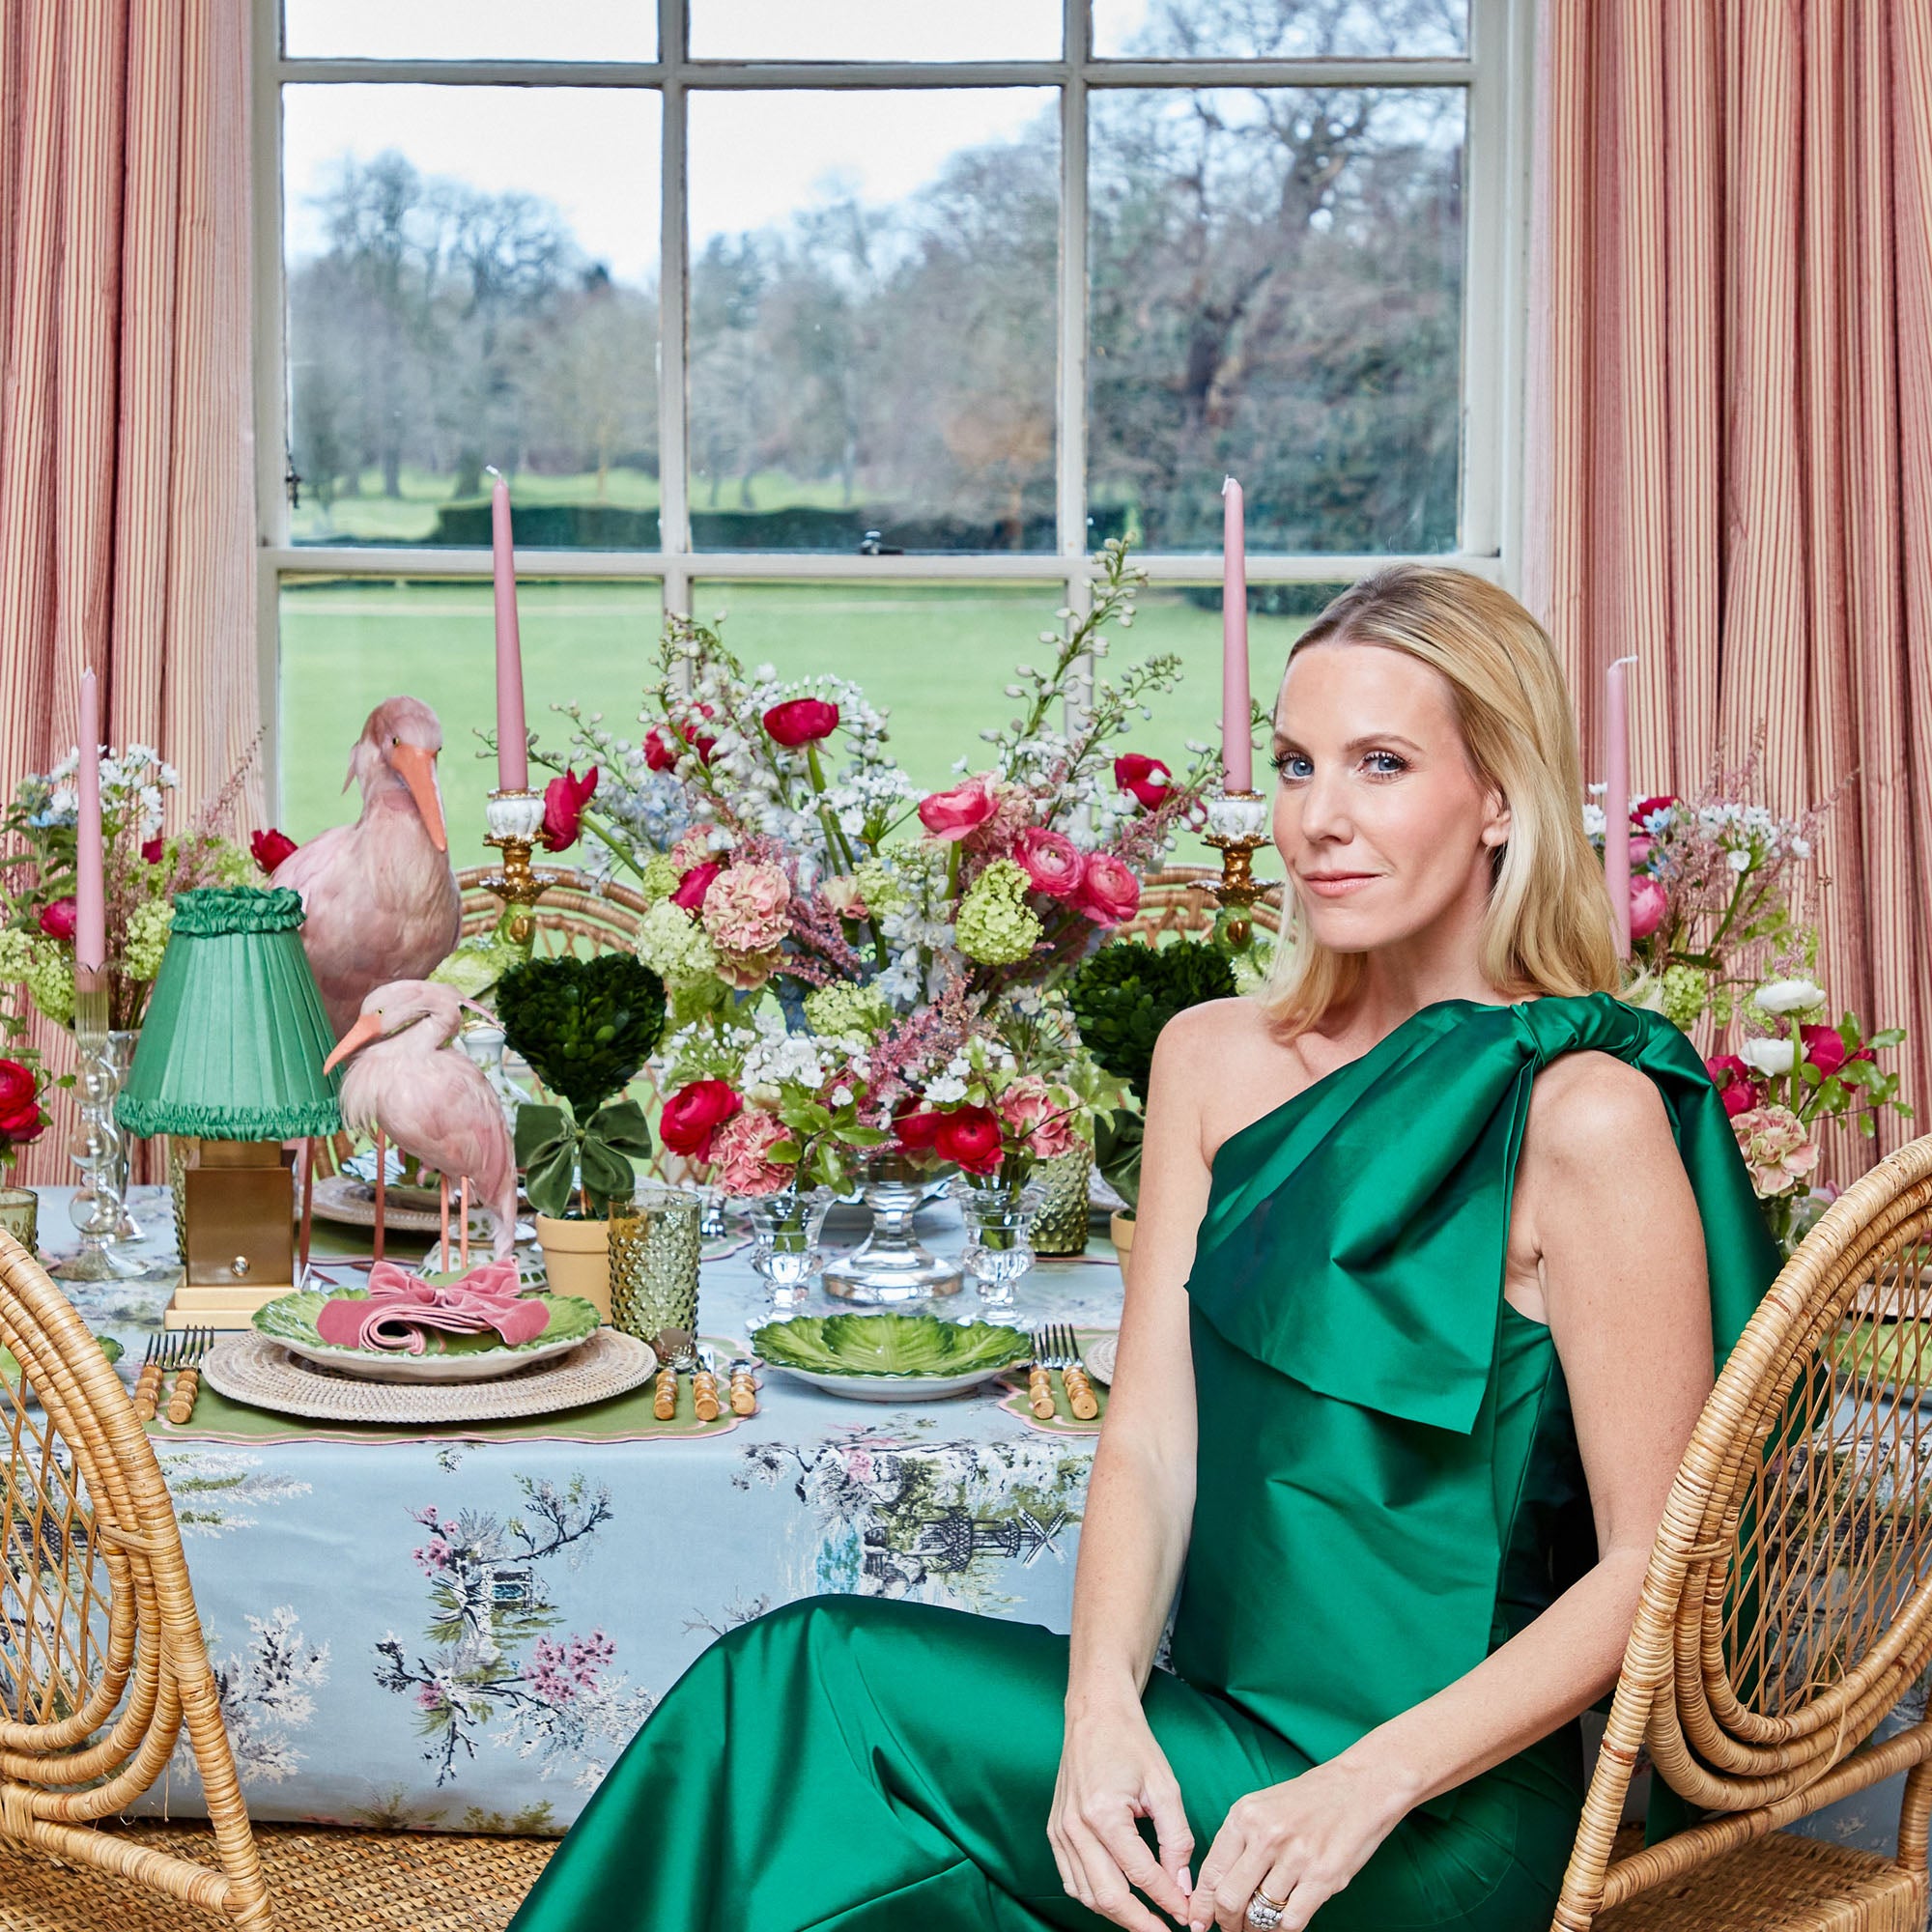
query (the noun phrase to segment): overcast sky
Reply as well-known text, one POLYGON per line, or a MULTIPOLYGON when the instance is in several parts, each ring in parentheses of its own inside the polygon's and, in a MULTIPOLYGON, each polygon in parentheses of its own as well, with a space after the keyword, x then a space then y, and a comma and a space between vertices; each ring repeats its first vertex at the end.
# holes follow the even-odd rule
MULTIPOLYGON (((425 173, 457 177, 488 190, 526 189, 557 204, 588 252, 628 282, 653 275, 657 262, 659 127, 656 94, 624 90, 298 84, 285 90, 284 155, 289 248, 298 256, 320 246, 312 200, 344 154, 366 159, 394 147, 425 173)), ((840 184, 871 202, 898 199, 933 179, 954 151, 1016 134, 1051 102, 1050 90, 691 94, 691 227, 694 251, 710 237, 775 224, 840 184)), ((286 0, 290 55, 648 60, 655 56, 655 7, 641 0, 286 0)), ((691 0, 693 54, 702 57, 1052 58, 1058 53, 1060 0, 976 0, 966 7, 899 0, 691 0)), ((1148 0, 1101 0, 1110 40, 1129 31, 1148 0)))

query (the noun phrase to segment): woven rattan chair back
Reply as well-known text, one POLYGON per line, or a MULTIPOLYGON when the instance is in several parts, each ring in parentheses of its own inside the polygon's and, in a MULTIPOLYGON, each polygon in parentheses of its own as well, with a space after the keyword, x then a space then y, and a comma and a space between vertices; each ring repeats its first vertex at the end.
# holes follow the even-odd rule
POLYGON ((156 1458, 121 1381, 75 1311, 25 1248, 0 1233, 0 1340, 20 1368, 0 1389, 0 1441, 7 1455, 0 1514, 0 1839, 117 1873, 253 1928, 270 1924, 267 1894, 190 1588, 177 1520, 156 1458), (213 1825, 219 1868, 195 1863, 101 1833, 95 1824, 126 1809, 167 1770, 185 1729, 213 1825))
MULTIPOLYGON (((555 882, 530 909, 534 926, 533 950, 543 955, 592 953, 603 951, 634 949, 639 923, 649 903, 636 891, 619 883, 594 880, 586 874, 566 868, 544 868, 555 882)), ((467 939, 494 929, 502 916, 503 903, 483 887, 491 868, 478 867, 456 874, 462 895, 463 935, 467 939)))
MULTIPOLYGON (((1208 886, 1221 876, 1218 867, 1173 866, 1152 873, 1143 881, 1139 907, 1134 917, 1118 929, 1117 937, 1156 946, 1167 933, 1199 938, 1212 930, 1218 905, 1208 886)), ((1279 883, 1270 889, 1272 895, 1250 908, 1251 923, 1260 930, 1275 936, 1280 930, 1279 883)))
POLYGON ((1555 1924, 1578 1932, 1617 1903, 1897 1771, 1912 1767, 1900 1830, 1900 1861, 1919 1872, 1916 1923, 1922 1925, 1932 1726, 1920 1718, 1869 1750, 1858 1750, 1932 1662, 1932 1136, 1891 1153, 1831 1207, 1778 1276, 1722 1371, 1676 1479, 1650 1566, 1555 1924), (1613 1863, 1612 1843, 1640 1747, 1668 1784, 1714 1818, 1613 1863))

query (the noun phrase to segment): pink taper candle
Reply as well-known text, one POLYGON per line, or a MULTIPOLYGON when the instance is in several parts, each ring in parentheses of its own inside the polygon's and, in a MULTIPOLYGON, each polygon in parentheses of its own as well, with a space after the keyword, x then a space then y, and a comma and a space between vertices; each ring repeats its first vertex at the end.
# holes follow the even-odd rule
POLYGON ((1223 706, 1224 784, 1229 793, 1252 790, 1252 719, 1247 629, 1243 490, 1239 483, 1230 475, 1224 481, 1223 706))
POLYGON ((521 661, 510 500, 507 481, 493 469, 492 513, 497 669, 497 710, 498 788, 520 792, 528 786, 527 742, 521 661))
POLYGON ((99 972, 106 963, 99 756, 100 737, 99 689, 94 671, 84 670, 80 681, 77 775, 75 971, 99 972))
POLYGON ((1630 821, 1629 733, 1626 666, 1637 662, 1633 656, 1611 662, 1606 675, 1606 763, 1605 867, 1619 958, 1628 959, 1631 953, 1630 821))

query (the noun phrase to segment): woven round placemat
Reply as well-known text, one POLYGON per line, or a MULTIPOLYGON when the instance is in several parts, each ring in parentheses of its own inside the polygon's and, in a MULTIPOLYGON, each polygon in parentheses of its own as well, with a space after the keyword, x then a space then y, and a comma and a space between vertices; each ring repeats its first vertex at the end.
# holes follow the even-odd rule
MULTIPOLYGON (((340 1174, 316 1179, 313 1195, 313 1212, 317 1218, 343 1225, 374 1230, 376 1217, 373 1187, 353 1176, 340 1174)), ((384 1199, 384 1225, 388 1233, 438 1235, 441 1228, 440 1207, 406 1206, 391 1198, 384 1199)), ((458 1222, 452 1202, 452 1238, 458 1222)))
POLYGON ((230 1400, 275 1411, 338 1422, 381 1424, 431 1424, 501 1420, 564 1410, 607 1400, 639 1386, 654 1373, 658 1359, 649 1345, 607 1326, 571 1354, 484 1382, 435 1384, 384 1383, 338 1375, 294 1357, 284 1346, 257 1333, 225 1337, 212 1348, 201 1367, 211 1386, 230 1400))

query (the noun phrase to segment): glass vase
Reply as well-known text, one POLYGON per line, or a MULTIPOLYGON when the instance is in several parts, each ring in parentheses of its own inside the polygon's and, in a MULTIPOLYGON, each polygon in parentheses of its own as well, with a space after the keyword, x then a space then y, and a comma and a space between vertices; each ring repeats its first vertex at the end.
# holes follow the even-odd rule
POLYGON ((834 1259, 823 1270, 826 1293, 862 1305, 889 1306, 951 1295, 959 1292, 963 1275, 959 1264, 934 1255, 918 1240, 914 1231, 914 1214, 925 1197, 926 1178, 900 1156, 884 1155, 869 1165, 860 1195, 872 1216, 871 1231, 856 1249, 834 1259))
POLYGON ((691 1191, 668 1185, 646 1183, 637 1187, 631 1200, 611 1202, 609 1222, 609 1260, 611 1322, 614 1327, 653 1346, 665 1364, 686 1373, 696 1368, 700 1248, 700 1204, 691 1191))
POLYGON ((1091 1149, 1083 1144, 1065 1154, 1042 1162, 1036 1173, 1044 1195, 1032 1238, 1036 1253, 1042 1258, 1078 1256, 1085 1251, 1090 1228, 1090 1182, 1094 1162, 1091 1149))
POLYGON ((753 1266, 766 1283, 771 1306, 788 1310, 802 1306, 824 1261, 819 1241, 833 1194, 828 1186, 806 1189, 787 1188, 777 1193, 740 1198, 739 1205, 749 1220, 753 1244, 753 1266))
POLYGON ((1020 1185, 990 1177, 960 1176, 955 1188, 967 1228, 967 1243, 961 1259, 966 1270, 976 1281, 980 1301, 996 1321, 1008 1319, 1013 1310, 1017 1282, 1032 1268, 1037 1254, 1032 1240, 1036 1222, 1045 1199, 1045 1187, 1036 1179, 1020 1185))

